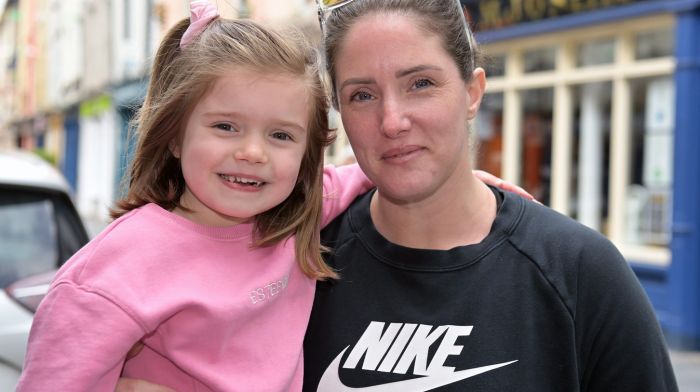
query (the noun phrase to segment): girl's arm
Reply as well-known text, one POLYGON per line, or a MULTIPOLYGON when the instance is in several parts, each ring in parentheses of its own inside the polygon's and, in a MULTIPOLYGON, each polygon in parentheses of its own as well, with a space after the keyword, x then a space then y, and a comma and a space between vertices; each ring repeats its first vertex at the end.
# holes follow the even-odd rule
POLYGON ((323 207, 322 212, 321 227, 325 227, 330 222, 348 208, 355 198, 371 189, 373 185, 360 168, 358 164, 353 164, 336 167, 332 165, 325 165, 323 173, 323 207))
POLYGON ((501 190, 511 192, 529 200, 536 201, 533 196, 520 186, 514 184, 504 180, 489 173, 481 170, 473 170, 473 174, 480 180, 486 184, 501 189, 501 190))
POLYGON ((118 305, 104 296, 87 288, 78 286, 71 282, 63 282, 54 286, 43 300, 33 320, 24 368, 16 391, 113 391, 122 369, 125 357, 131 346, 145 334, 141 326, 118 305))

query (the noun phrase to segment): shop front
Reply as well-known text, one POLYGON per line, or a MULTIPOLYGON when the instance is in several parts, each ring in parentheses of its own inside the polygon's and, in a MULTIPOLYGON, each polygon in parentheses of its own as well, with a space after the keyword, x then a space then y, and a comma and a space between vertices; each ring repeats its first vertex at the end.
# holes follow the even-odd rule
POLYGON ((487 92, 480 114, 473 126, 478 143, 477 166, 521 185, 533 193, 540 201, 606 235, 617 245, 643 283, 672 346, 700 349, 700 210, 697 202, 700 198, 700 107, 700 41, 700 0, 511 0, 463 1, 486 55, 487 92))

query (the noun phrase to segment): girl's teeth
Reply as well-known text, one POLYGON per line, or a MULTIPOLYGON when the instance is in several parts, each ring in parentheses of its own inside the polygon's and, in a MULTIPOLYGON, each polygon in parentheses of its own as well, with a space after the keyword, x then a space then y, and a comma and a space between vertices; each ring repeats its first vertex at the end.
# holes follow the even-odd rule
POLYGON ((259 187, 264 183, 258 181, 247 179, 240 177, 230 176, 222 174, 220 176, 227 181, 230 182, 259 187))

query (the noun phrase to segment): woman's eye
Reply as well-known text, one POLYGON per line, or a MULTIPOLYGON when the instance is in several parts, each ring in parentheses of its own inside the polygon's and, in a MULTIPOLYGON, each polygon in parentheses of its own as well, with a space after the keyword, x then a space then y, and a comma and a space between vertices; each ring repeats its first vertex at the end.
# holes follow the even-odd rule
POLYGON ((214 127, 221 130, 229 132, 233 132, 237 130, 235 128, 233 125, 226 123, 217 123, 219 124, 215 124, 214 127))
POLYGON ((350 97, 351 102, 352 101, 366 101, 372 99, 372 97, 369 93, 362 91, 359 92, 355 93, 350 97))
POLYGON ((414 82, 414 88, 419 89, 425 88, 433 85, 433 84, 430 80, 426 79, 420 79, 414 82))
POLYGON ((281 131, 277 131, 272 134, 273 139, 274 138, 279 140, 288 141, 286 140, 292 141, 293 139, 289 133, 281 131))

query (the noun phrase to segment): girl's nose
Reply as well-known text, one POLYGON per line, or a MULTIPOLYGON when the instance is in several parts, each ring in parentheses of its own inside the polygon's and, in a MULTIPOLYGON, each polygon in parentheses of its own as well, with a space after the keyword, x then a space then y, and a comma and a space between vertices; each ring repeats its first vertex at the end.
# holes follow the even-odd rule
POLYGON ((252 164, 267 163, 268 159, 264 144, 264 140, 260 140, 260 138, 256 136, 250 136, 241 141, 241 143, 236 150, 234 154, 235 159, 245 161, 252 164))

